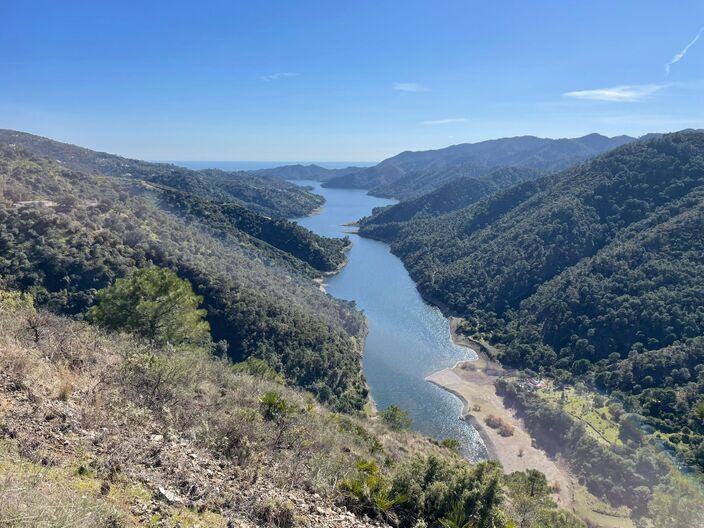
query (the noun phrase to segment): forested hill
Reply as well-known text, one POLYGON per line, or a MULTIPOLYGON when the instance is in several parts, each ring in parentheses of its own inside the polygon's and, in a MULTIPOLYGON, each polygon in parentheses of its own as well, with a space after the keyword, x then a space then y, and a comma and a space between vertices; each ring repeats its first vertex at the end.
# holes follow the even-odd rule
POLYGON ((547 172, 560 170, 614 148, 633 141, 632 137, 622 136, 610 138, 595 133, 583 137, 571 139, 553 139, 525 136, 498 139, 471 144, 460 144, 437 150, 402 153, 383 161, 376 166, 330 180, 324 186, 370 189, 371 194, 402 199, 409 199, 438 188, 444 184, 461 177, 480 178, 501 167, 522 167, 547 172))
POLYGON ((689 461, 704 467, 704 425, 696 410, 703 406, 704 368, 701 361, 704 321, 704 132, 681 132, 631 144, 563 172, 503 190, 468 207, 434 218, 417 218, 407 222, 363 225, 360 232, 390 241, 423 292, 470 320, 470 330, 502 347, 505 361, 515 365, 547 369, 561 377, 581 376, 588 383, 627 394, 631 406, 657 428, 667 431, 694 431, 684 451, 689 461))
POLYGON ((324 202, 322 198, 275 176, 250 172, 232 172, 210 169, 196 171, 170 164, 154 163, 126 158, 92 150, 17 131, 0 129, 0 143, 18 145, 38 155, 54 159, 66 167, 91 174, 137 179, 164 185, 209 199, 222 201, 231 200, 252 210, 266 215, 287 218, 306 216, 324 202))
POLYGON ((153 265, 169 268, 192 283, 195 292, 202 296, 213 339, 225 343, 235 361, 254 355, 265 360, 292 383, 315 393, 321 400, 340 410, 359 409, 366 401, 366 390, 360 367, 360 350, 365 321, 351 303, 335 300, 319 290, 312 278, 339 265, 347 241, 322 238, 286 221, 266 219, 231 202, 218 202, 133 178, 99 176, 68 168, 52 159, 40 157, 20 147, 0 144, 0 181, 3 185, 0 200, 0 289, 29 291, 37 303, 59 313, 82 317, 95 302, 96 292, 135 269, 153 265))
POLYGON ((301 164, 296 164, 264 169, 260 169, 252 172, 258 175, 279 177, 288 180, 314 180, 323 182, 335 178, 352 174, 362 170, 361 168, 352 166, 342 168, 330 169, 314 164, 305 165, 301 164))
POLYGON ((414 199, 403 201, 393 206, 376 211, 372 216, 364 220, 364 224, 389 224, 399 222, 406 222, 412 219, 439 216, 466 207, 500 190, 522 182, 536 179, 543 174, 535 169, 512 167, 507 167, 495 170, 486 176, 477 178, 463 177, 455 179, 435 190, 414 199))

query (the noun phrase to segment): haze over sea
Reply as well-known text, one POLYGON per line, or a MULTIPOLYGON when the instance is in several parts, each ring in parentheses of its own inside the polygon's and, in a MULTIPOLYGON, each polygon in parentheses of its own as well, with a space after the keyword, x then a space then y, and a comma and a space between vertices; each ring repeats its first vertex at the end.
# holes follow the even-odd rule
POLYGON ((209 168, 216 168, 229 171, 247 171, 272 168, 289 165, 307 165, 314 164, 329 169, 345 168, 351 166, 366 167, 375 165, 377 162, 371 162, 319 161, 162 161, 191 169, 198 170, 209 168))

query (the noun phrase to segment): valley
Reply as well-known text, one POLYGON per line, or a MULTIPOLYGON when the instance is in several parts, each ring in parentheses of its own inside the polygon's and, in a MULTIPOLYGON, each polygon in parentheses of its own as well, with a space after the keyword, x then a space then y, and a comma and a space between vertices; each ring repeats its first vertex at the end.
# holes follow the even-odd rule
MULTIPOLYGON (((126 327, 119 310, 94 319, 108 288, 145 270, 164 269, 187 281, 202 302, 206 334, 186 331, 183 346, 196 346, 240 373, 291 387, 288 399, 315 398, 325 421, 328 412, 361 420, 356 426, 343 422, 368 442, 372 459, 391 448, 395 461, 388 476, 353 471, 349 457, 334 478, 383 478, 382 494, 363 507, 352 483, 320 489, 330 501, 340 492, 350 510, 392 524, 408 512, 399 506, 387 511, 382 507, 408 465, 437 458, 474 467, 500 462, 508 490, 519 480, 540 474, 548 502, 599 528, 634 527, 675 486, 692 486, 679 472, 682 463, 695 472, 702 443, 696 421, 700 348, 696 302, 699 231, 701 134, 691 132, 639 141, 558 173, 544 175, 529 167, 501 168, 483 180, 459 176, 426 194, 402 202, 328 185, 327 169, 311 169, 319 180, 277 181, 291 171, 300 176, 312 173, 297 165, 255 177, 214 167, 199 171, 126 159, 12 131, 3 131, 7 144, 0 146, 3 192, 0 281, 9 303, 18 302, 12 291, 23 291, 31 305, 60 317, 85 319, 114 330, 126 327), (561 311, 581 280, 581 303, 614 302, 612 296, 595 297, 591 277, 596 273, 612 288, 659 269, 659 286, 645 296, 632 286, 629 295, 648 306, 667 297, 681 319, 664 334, 648 334, 650 321, 640 322, 639 344, 625 358, 614 355, 631 337, 599 330, 585 317, 566 347, 562 335, 570 321, 561 311), (655 395, 677 398, 680 423, 655 395), (649 166, 663 161, 674 166, 661 182, 649 166), (305 206, 302 217, 291 210, 291 198, 305 206), (609 175, 614 165, 633 169, 609 175), (643 381, 656 386, 653 392, 642 391, 643 381), (656 372, 671 373, 663 384, 656 372)), ((293 410, 275 387, 261 396, 263 419, 276 421, 293 410)), ((31 322, 37 346, 41 346, 42 323, 31 322)), ((260 506, 250 505, 238 514, 250 518, 260 506)), ((311 431, 307 417, 296 426, 311 431)), ((291 444, 298 457, 310 456, 291 444)), ((193 435, 193 422, 181 423, 193 435)))

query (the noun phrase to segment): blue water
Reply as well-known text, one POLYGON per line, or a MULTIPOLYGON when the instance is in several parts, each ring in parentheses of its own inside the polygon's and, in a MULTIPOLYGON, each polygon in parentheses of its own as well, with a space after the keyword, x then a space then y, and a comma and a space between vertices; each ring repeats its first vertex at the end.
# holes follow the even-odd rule
MULTIPOLYGON (((426 376, 436 371, 453 366, 457 361, 477 358, 472 350, 452 344, 448 323, 439 310, 423 301, 408 273, 399 259, 392 254, 387 244, 350 234, 353 243, 346 268, 327 281, 326 291, 335 297, 356 301, 358 307, 363 310, 368 320, 369 329, 364 352, 363 367, 373 397, 380 410, 395 402, 411 414, 414 429, 435 439, 453 438, 460 441, 463 452, 472 459, 485 458, 486 452, 477 431, 460 418, 462 403, 454 396, 424 380, 426 376)), ((342 189, 324 189, 315 181, 298 181, 298 185, 311 185, 315 192, 325 197, 326 201, 320 214, 296 220, 300 224, 319 234, 327 236, 342 236, 353 228, 344 225, 369 214, 373 208, 394 203, 389 200, 368 196, 365 191, 342 189)))

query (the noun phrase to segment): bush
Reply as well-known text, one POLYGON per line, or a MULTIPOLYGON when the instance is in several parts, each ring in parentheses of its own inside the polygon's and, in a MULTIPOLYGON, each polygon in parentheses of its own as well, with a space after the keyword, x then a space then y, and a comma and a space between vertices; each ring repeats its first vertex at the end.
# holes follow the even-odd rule
POLYGON ((505 437, 509 437, 513 435, 514 433, 514 427, 508 424, 503 423, 498 429, 498 432, 500 436, 505 437))
POLYGON ((342 482, 340 488, 344 495, 348 507, 357 513, 368 515, 372 517, 395 522, 396 516, 392 511, 394 507, 404 502, 406 498, 403 494, 393 493, 390 484, 380 471, 378 467, 374 462, 366 461, 360 461, 357 465, 357 475, 342 482))
POLYGON ((460 443, 457 439, 446 438, 441 441, 441 446, 446 448, 449 449, 454 452, 459 453, 460 449, 460 443))
POLYGON ((394 430, 404 430, 410 428, 412 421, 408 413, 397 405, 393 404, 388 406, 385 410, 380 413, 382 420, 394 430))
POLYGON ((294 526, 295 516, 295 512, 293 504, 289 501, 270 499, 263 502, 259 507, 258 515, 263 522, 269 526, 273 526, 279 528, 290 528, 294 526))
POLYGON ((250 356, 244 361, 234 364, 232 368, 234 372, 251 375, 257 378, 281 384, 285 384, 285 378, 273 368, 264 360, 250 356))
POLYGON ((277 421, 282 419, 293 411, 294 407, 291 405, 276 392, 266 392, 260 399, 260 407, 262 415, 266 421, 277 421))
POLYGON ((493 429, 497 429, 504 425, 504 423, 502 419, 495 415, 491 414, 486 416, 484 420, 487 426, 488 426, 493 429))

